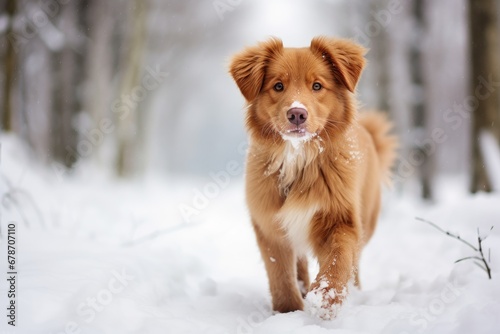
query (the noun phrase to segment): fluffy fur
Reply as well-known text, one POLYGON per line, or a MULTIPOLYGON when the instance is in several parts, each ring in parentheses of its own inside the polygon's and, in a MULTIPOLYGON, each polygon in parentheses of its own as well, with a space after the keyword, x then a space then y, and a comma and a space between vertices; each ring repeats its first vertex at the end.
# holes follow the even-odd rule
POLYGON ((253 226, 268 275, 274 311, 285 312, 304 309, 304 292, 298 288, 302 284, 311 300, 319 296, 320 317, 327 318, 334 316, 335 306, 340 305, 345 297, 346 286, 352 277, 358 286, 358 264, 361 250, 373 233, 379 211, 381 181, 388 176, 394 157, 395 139, 388 135, 390 124, 380 113, 357 114, 354 91, 365 63, 364 48, 348 40, 316 37, 308 48, 284 48, 281 40, 274 38, 244 50, 232 58, 230 65, 230 72, 248 104, 246 122, 250 138, 250 145, 247 159, 246 196, 253 226), (306 256, 309 250, 317 257, 320 268, 317 278, 310 285, 306 256), (307 119, 301 124, 293 123, 293 116, 286 114, 291 110, 305 110, 307 119))

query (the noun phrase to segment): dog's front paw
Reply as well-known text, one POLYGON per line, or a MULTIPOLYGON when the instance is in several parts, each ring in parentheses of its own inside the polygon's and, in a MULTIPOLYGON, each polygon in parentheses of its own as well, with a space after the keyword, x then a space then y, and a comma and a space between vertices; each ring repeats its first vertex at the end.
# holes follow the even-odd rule
POLYGON ((332 286, 328 280, 323 278, 319 281, 313 283, 310 290, 305 297, 305 311, 310 314, 325 320, 333 320, 337 315, 342 303, 346 296, 347 290, 345 287, 340 291, 332 286))

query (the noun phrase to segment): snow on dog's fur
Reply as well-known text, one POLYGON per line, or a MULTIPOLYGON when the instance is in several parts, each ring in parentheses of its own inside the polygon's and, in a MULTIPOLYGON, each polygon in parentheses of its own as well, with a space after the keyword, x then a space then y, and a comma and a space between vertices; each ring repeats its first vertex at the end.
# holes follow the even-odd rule
POLYGON ((346 296, 347 283, 352 279, 358 286, 358 266, 361 250, 373 233, 379 212, 381 180, 386 179, 394 159, 395 139, 387 134, 391 124, 381 115, 376 113, 357 114, 354 90, 365 64, 364 48, 348 40, 316 37, 308 48, 284 48, 281 40, 274 38, 244 50, 232 58, 230 72, 248 104, 246 121, 251 143, 248 155, 246 182, 247 201, 257 239, 268 275, 274 310, 282 312, 304 309, 303 295, 298 288, 300 280, 312 295, 307 300, 321 299, 318 305, 324 312, 315 312, 325 318, 330 318, 346 296), (306 256, 309 250, 317 257, 320 269, 316 280, 310 285, 306 256))

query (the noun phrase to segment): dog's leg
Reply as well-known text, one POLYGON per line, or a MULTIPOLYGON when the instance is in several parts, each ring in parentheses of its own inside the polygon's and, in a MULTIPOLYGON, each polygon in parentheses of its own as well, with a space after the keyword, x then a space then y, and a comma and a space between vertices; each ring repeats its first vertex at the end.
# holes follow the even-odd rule
POLYGON ((346 297, 348 283, 353 277, 356 281, 357 262, 359 249, 359 234, 355 228, 355 223, 348 220, 333 223, 319 220, 328 217, 320 217, 315 222, 316 229, 314 229, 315 235, 313 233, 313 249, 318 259, 320 267, 319 272, 307 296, 308 303, 308 307, 311 313, 316 314, 325 319, 330 319, 335 317, 337 309, 346 297), (322 226, 331 226, 325 230, 322 226))
POLYGON ((259 248, 268 274, 270 290, 272 296, 273 310, 284 313, 303 309, 303 300, 297 282, 297 259, 295 253, 285 239, 277 239, 266 237, 259 228, 254 224, 255 231, 259 248))
POLYGON ((300 291, 303 297, 305 297, 309 289, 310 283, 307 257, 303 256, 298 258, 297 265, 297 271, 298 277, 297 275, 300 291))

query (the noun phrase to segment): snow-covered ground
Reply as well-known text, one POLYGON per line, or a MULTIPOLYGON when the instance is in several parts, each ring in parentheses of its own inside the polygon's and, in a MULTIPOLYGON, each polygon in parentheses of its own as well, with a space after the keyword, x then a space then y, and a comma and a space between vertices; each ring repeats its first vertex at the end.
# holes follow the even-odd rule
MULTIPOLYGON (((456 196, 453 201, 430 205, 393 193, 387 193, 376 234, 364 251, 361 266, 362 291, 353 290, 337 318, 331 321, 322 321, 301 311, 287 314, 272 314, 265 271, 254 238, 244 203, 242 178, 234 175, 226 188, 192 181, 156 177, 140 181, 118 181, 85 168, 76 176, 60 179, 52 169, 42 168, 32 161, 14 138, 2 137, 1 156, 1 238, 0 267, 7 278, 6 234, 10 223, 16 224, 17 279, 16 294, 16 328, 7 325, 8 287, 6 278, 0 282, 0 303, 3 310, 0 333, 204 333, 208 334, 259 333, 498 333, 500 326, 500 225, 492 230, 483 244, 485 250, 491 249, 492 280, 488 280, 486 273, 469 260, 454 265, 455 260, 473 254, 467 246, 416 220, 416 216, 428 219, 476 244, 476 227, 484 234, 500 221, 500 195, 456 196), (187 207, 195 208, 188 222, 179 209, 187 207), (203 193, 208 189, 212 198, 203 199, 195 189, 203 193)), ((311 263, 311 275, 317 269, 311 263)))

